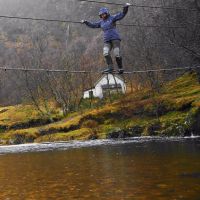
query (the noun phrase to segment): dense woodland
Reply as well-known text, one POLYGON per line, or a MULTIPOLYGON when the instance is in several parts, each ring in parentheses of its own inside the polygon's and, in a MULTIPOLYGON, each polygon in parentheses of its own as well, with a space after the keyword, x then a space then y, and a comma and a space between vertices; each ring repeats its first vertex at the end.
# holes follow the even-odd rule
MULTIPOLYGON (((200 62, 200 4, 198 0, 136 0, 129 2, 138 5, 160 6, 165 7, 188 8, 186 9, 163 9, 153 8, 130 7, 128 15, 119 23, 126 24, 135 24, 141 26, 118 26, 123 39, 122 46, 122 53, 125 65, 125 69, 129 71, 138 70, 193 66, 197 66, 200 62)), ((11 19, 0 18, 0 67, 12 67, 56 69, 101 71, 105 66, 102 51, 103 44, 102 37, 102 33, 100 29, 90 29, 84 25, 79 24, 11 19)), ((7 105, 25 102, 33 102, 36 107, 40 110, 40 103, 46 104, 50 99, 54 100, 66 112, 75 109, 80 103, 83 91, 88 88, 92 87, 98 76, 97 74, 81 74, 33 72, 0 71, 0 105, 7 105)), ((92 20, 98 20, 98 9, 103 6, 108 6, 112 13, 123 10, 121 5, 108 5, 70 0, 5 0, 0 0, 0 15, 27 17, 79 21, 83 19, 92 20)), ((179 72, 164 72, 162 73, 152 73, 127 75, 125 80, 135 89, 133 90, 146 86, 150 86, 158 90, 161 84, 167 80, 177 76, 179 72)), ((119 4, 126 2, 118 0, 119 4)))

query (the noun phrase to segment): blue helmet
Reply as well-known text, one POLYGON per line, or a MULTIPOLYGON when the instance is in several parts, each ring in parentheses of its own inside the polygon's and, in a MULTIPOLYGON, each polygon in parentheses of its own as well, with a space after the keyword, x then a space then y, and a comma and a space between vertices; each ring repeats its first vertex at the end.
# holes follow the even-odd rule
POLYGON ((99 16, 103 15, 101 14, 105 14, 109 15, 109 9, 105 7, 101 7, 103 8, 100 8, 99 12, 99 16))

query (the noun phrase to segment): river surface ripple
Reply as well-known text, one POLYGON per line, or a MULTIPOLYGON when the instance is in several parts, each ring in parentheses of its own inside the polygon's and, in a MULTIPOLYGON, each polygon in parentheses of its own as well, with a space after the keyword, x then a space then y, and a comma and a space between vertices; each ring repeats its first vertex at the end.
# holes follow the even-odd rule
POLYGON ((73 199, 88 200, 100 199, 105 200, 170 200, 177 199, 200 200, 200 137, 179 138, 175 137, 166 138, 154 137, 143 137, 141 138, 133 138, 122 140, 110 140, 78 141, 36 144, 31 144, 7 146, 0 146, 0 200, 69 200, 73 199))
POLYGON ((80 148, 97 146, 104 145, 116 145, 120 144, 137 143, 146 143, 154 141, 163 142, 170 142, 168 141, 174 142, 178 141, 179 142, 189 140, 200 139, 200 136, 186 137, 154 137, 148 136, 146 137, 136 137, 125 139, 118 139, 120 140, 114 139, 91 140, 85 141, 74 141, 66 142, 62 141, 58 142, 35 143, 28 144, 14 145, 6 145, 0 146, 0 154, 15 153, 36 152, 50 151, 57 150, 65 150, 75 148, 80 148))

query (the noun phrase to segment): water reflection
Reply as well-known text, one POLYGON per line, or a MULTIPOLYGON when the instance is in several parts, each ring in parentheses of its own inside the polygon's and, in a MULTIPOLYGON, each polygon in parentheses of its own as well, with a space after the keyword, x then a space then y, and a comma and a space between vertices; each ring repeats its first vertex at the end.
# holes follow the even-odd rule
POLYGON ((200 172, 200 139, 194 140, 176 140, 170 141, 156 140, 137 142, 118 143, 110 145, 92 146, 88 148, 80 148, 70 149, 63 151, 53 151, 18 154, 5 154, 0 156, 0 199, 10 199, 19 200, 23 199, 34 200, 39 200, 54 199, 58 200, 69 199, 114 199, 112 200, 131 199, 199 199, 200 179, 198 176, 180 176, 184 173, 191 174, 200 172))

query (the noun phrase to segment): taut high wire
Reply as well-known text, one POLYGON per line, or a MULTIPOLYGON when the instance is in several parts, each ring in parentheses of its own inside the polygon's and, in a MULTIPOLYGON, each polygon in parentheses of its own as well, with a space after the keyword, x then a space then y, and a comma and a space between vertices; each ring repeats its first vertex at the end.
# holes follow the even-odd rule
MULTIPOLYGON (((85 71, 83 70, 71 71, 63 69, 46 69, 42 68, 38 69, 32 68, 22 68, 24 67, 19 68, 1 67, 0 66, 0 70, 9 71, 14 71, 31 72, 48 72, 63 73, 80 74, 89 74, 91 73, 102 74, 102 71, 85 71)), ((128 74, 145 73, 153 72, 170 71, 176 71, 185 70, 200 69, 200 66, 194 66, 192 67, 179 67, 167 68, 155 69, 143 70, 125 71, 124 74, 128 74)), ((114 71, 113 74, 118 74, 118 73, 114 71)))

